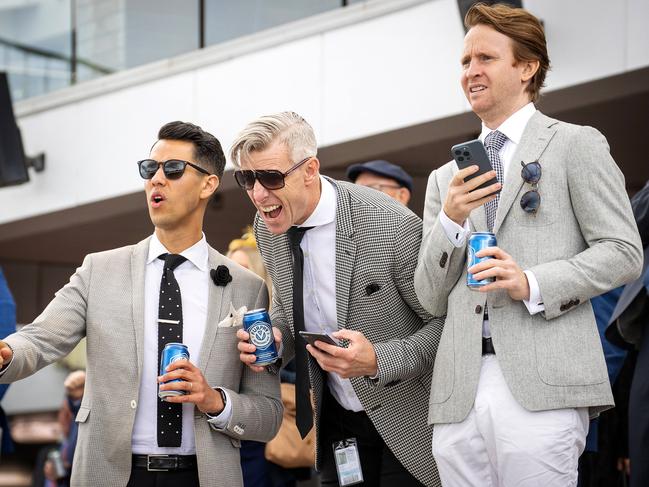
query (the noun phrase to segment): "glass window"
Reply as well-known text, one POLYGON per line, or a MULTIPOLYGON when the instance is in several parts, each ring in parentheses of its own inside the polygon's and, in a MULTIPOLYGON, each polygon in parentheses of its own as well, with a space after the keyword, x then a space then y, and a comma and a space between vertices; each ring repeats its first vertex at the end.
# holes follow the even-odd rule
POLYGON ((17 100, 35 96, 66 86, 70 83, 71 31, 70 0, 36 0, 28 2, 12 2, 0 3, 0 70, 7 71, 13 99, 17 100))
POLYGON ((239 0, 235 2, 228 0, 205 0, 205 45, 211 45, 266 29, 302 18, 340 7, 342 5, 341 0, 239 0))

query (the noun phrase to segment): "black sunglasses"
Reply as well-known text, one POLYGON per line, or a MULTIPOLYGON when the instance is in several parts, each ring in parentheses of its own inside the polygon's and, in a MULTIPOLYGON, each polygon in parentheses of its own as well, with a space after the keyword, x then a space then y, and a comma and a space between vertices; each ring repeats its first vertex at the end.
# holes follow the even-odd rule
POLYGON ((521 176, 525 182, 532 185, 532 189, 523 194, 520 201, 521 208, 527 213, 535 214, 539 209, 541 202, 541 197, 537 189, 538 182, 540 181, 542 174, 541 164, 537 160, 526 164, 521 160, 522 169, 521 172, 521 176))
POLYGON ((198 171, 207 175, 211 175, 211 173, 197 165, 190 162, 173 159, 162 162, 159 162, 152 159, 145 159, 138 162, 140 176, 144 179, 152 179, 158 170, 159 167, 162 166, 164 174, 167 179, 174 180, 179 179, 183 174, 187 165, 191 166, 198 171))
POLYGON ((297 163, 284 173, 278 170, 260 170, 256 171, 252 170, 238 170, 234 171, 234 176, 236 181, 241 188, 245 190, 252 190, 256 179, 265 188, 271 190, 275 190, 283 188, 285 185, 285 178, 306 162, 312 158, 312 156, 310 156, 297 163))

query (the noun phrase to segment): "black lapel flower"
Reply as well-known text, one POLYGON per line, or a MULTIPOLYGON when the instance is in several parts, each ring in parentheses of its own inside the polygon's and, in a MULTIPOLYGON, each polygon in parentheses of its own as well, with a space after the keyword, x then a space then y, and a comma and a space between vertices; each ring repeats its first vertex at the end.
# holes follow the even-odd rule
POLYGON ((216 286, 225 286, 232 281, 232 276, 230 275, 228 267, 224 265, 220 265, 215 269, 211 269, 210 274, 213 281, 216 286))

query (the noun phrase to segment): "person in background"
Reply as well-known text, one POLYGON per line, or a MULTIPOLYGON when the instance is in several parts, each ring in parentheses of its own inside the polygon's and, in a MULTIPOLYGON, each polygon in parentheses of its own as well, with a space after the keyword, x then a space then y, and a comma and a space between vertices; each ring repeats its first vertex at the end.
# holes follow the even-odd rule
MULTIPOLYGON (((610 476, 617 476, 616 466, 606 461, 610 455, 608 450, 612 443, 611 438, 606 437, 617 424, 611 416, 619 414, 618 407, 605 411, 597 418, 591 420, 584 450, 579 460, 578 481, 578 487, 606 487, 615 481, 610 476), (600 452, 600 435, 605 443, 604 451, 600 452), (602 423, 605 427, 602 431, 600 427, 602 423), (608 420, 608 424, 603 423, 608 420)), ((614 385, 623 367, 627 354, 626 350, 610 342, 605 336, 605 331, 617 302, 623 290, 622 286, 594 298, 591 301, 607 367, 610 385, 614 385)))
POLYGON ((639 278, 625 286, 613 312, 606 333, 607 338, 612 342, 627 348, 636 348, 637 358, 630 389, 628 419, 629 455, 630 477, 632 487, 644 487, 649 485, 649 429, 649 360, 649 181, 633 198, 631 202, 644 249, 644 264, 642 274, 639 278))
MULTIPOLYGON (((266 460, 264 453, 265 443, 250 441, 242 441, 241 452, 241 463, 245 487, 290 487, 295 485, 297 480, 305 480, 310 478, 310 468, 297 468, 287 469, 266 460)), ((258 250, 252 227, 248 227, 241 237, 230 242, 226 256, 232 259, 243 267, 252 271, 265 281, 270 295, 272 291, 272 282, 267 272, 261 256, 258 250)), ((282 383, 295 384, 295 370, 294 361, 290 361, 280 372, 280 379, 282 383)))
POLYGON ((226 256, 233 260, 243 267, 250 270, 260 277, 265 281, 269 294, 272 294, 272 283, 266 269, 260 254, 258 250, 252 227, 248 226, 240 238, 235 239, 230 242, 226 256))
MULTIPOLYGON (((16 306, 7 282, 1 268, 0 269, 0 339, 3 339, 16 331, 16 306)), ((1 437, 0 444, 0 455, 4 455, 12 453, 14 449, 10 433, 9 424, 3 409, 0 404, 0 433, 1 437)), ((0 384, 0 402, 9 388, 9 384, 0 384)))
POLYGON ((375 189, 388 195, 405 206, 408 206, 413 190, 413 178, 400 166, 396 165, 384 160, 383 159, 350 165, 347 170, 347 178, 354 183, 375 189))
POLYGON ((481 139, 494 169, 472 179, 479 169, 475 164, 459 171, 453 160, 430 174, 425 200, 424 231, 414 285, 421 303, 432 315, 448 314, 436 358, 431 388, 429 422, 434 425, 432 448, 444 486, 576 486, 579 454, 583 451, 590 418, 613 406, 613 397, 590 299, 637 278, 642 268, 642 248, 625 187, 624 176, 611 156, 606 139, 595 128, 573 125, 546 116, 535 108, 550 62, 542 23, 528 11, 503 4, 488 6, 477 2, 464 17, 468 29, 460 58, 462 89, 472 109, 482 122, 481 139), (482 261, 467 268, 467 242, 472 232, 493 232, 498 242, 475 253, 482 261), (489 279, 478 290, 467 287, 467 271, 478 281, 489 279))
POLYGON ((86 375, 84 370, 78 370, 70 373, 64 381, 65 395, 64 403, 59 414, 59 421, 64 439, 58 449, 65 472, 65 476, 59 476, 51 460, 47 459, 44 465, 45 487, 66 487, 70 486, 70 482, 72 469, 72 464, 78 436, 78 424, 75 419, 80 407, 84 392, 86 375))
MULTIPOLYGON (((269 465, 264 456, 265 443, 254 441, 242 441, 240 452, 244 487, 271 487, 269 465)), ((255 273, 265 281, 268 289, 271 289, 266 270, 261 259, 251 227, 250 226, 241 237, 230 242, 226 256, 245 268, 255 273)))

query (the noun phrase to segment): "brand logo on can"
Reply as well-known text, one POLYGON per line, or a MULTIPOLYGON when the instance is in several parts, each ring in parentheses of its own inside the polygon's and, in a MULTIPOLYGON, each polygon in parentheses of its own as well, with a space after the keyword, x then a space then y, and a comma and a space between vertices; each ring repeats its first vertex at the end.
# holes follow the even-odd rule
POLYGON ((268 324, 262 321, 256 321, 247 330, 250 335, 250 339, 253 345, 254 345, 258 348, 263 348, 267 347, 272 343, 273 339, 273 335, 271 329, 268 324))

